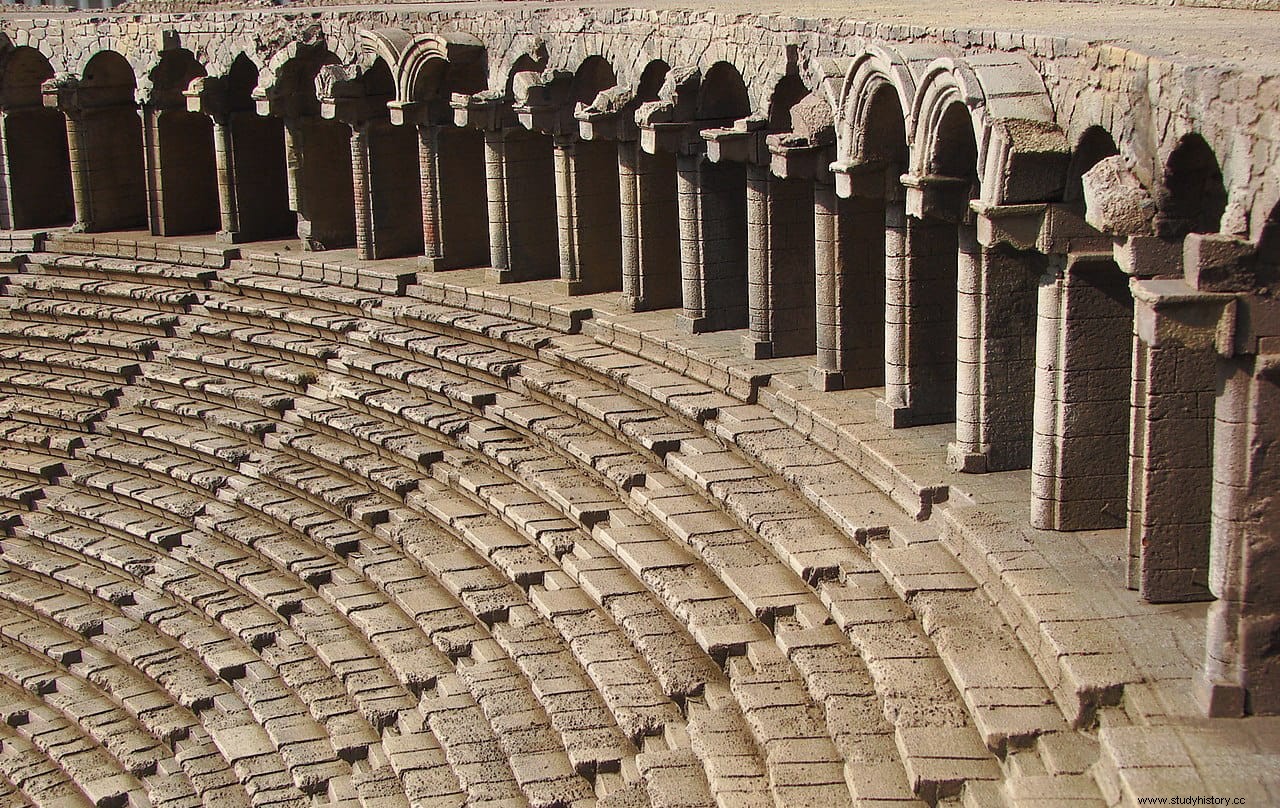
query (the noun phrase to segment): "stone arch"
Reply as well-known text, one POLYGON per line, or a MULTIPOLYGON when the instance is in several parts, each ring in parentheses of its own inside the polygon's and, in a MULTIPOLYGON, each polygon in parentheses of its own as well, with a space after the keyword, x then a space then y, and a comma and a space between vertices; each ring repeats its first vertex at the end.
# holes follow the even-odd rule
POLYGON ((100 230, 129 229, 145 225, 148 217, 142 129, 135 103, 136 78, 133 67, 125 57, 115 51, 105 50, 96 53, 86 63, 79 82, 76 102, 82 119, 79 127, 81 168, 89 211, 83 214, 77 209, 78 218, 85 229, 100 230))
POLYGON ((1054 111, 1041 76, 1024 56, 1002 54, 974 55, 963 60, 938 58, 924 71, 912 109, 912 171, 919 176, 956 176, 958 156, 944 147, 947 142, 956 142, 957 110, 964 108, 976 151, 976 197, 989 204, 1017 204, 1058 199, 1064 184, 1070 149, 1064 136, 1054 121, 1054 111))
POLYGON ((1165 162, 1163 176, 1156 197, 1157 212, 1156 219, 1157 234, 1166 239, 1177 239, 1191 233, 1213 233, 1219 231, 1228 200, 1222 172, 1217 156, 1202 136, 1195 132, 1182 136, 1165 162))
POLYGON ((0 119, 0 186, 0 227, 19 229, 68 224, 75 218, 65 117, 59 110, 44 108, 42 84, 54 76, 54 70, 48 59, 36 49, 25 46, 12 48, 6 39, 0 49, 0 107, 5 113, 0 119))
POLYGON ((232 180, 234 188, 236 214, 234 224, 236 231, 223 237, 236 241, 249 241, 288 236, 295 228, 296 222, 289 206, 284 129, 282 120, 276 116, 258 116, 254 98, 260 76, 259 66, 243 51, 235 56, 222 78, 225 119, 214 124, 229 127, 232 180))
POLYGON ((172 236, 215 231, 220 222, 213 126, 210 116, 188 110, 184 92, 193 81, 206 75, 206 69, 189 49, 178 48, 165 51, 147 74, 147 91, 139 94, 143 102, 143 124, 150 132, 144 140, 150 150, 147 163, 149 178, 149 219, 152 232, 158 235, 172 236))
POLYGON ((837 101, 840 112, 837 123, 838 153, 841 162, 853 165, 884 159, 890 151, 895 157, 906 148, 916 89, 914 78, 900 54, 893 51, 872 48, 860 55, 851 65, 846 75, 837 101), (887 105, 890 100, 897 101, 897 115, 891 117, 900 122, 890 125, 892 132, 882 130, 888 123, 885 116, 892 110, 887 105), (901 128, 901 144, 886 142, 885 135, 896 135, 901 128))

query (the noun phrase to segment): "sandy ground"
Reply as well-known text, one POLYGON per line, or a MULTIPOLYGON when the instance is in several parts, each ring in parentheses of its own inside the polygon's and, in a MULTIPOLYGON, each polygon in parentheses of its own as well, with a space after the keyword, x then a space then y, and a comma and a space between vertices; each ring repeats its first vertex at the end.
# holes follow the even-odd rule
MULTIPOLYGON (((1280 75, 1280 12, 1105 3, 1010 0, 968 0, 946 3, 935 0, 817 0, 742 0, 698 2, 687 0, 642 0, 633 3, 597 2, 590 0, 506 0, 502 2, 473 2, 469 0, 445 0, 434 3, 392 3, 397 9, 436 8, 498 9, 517 5, 541 8, 614 7, 714 10, 725 13, 746 12, 780 12, 799 16, 832 17, 943 28, 1012 31, 1068 36, 1095 42, 1109 42, 1199 65, 1236 65, 1268 75, 1280 75)), ((38 9, 8 6, 3 11, 22 16, 49 14, 38 9)), ((368 8, 371 4, 325 5, 324 10, 368 8)), ((301 10, 307 6, 299 3, 274 9, 279 13, 301 10)))

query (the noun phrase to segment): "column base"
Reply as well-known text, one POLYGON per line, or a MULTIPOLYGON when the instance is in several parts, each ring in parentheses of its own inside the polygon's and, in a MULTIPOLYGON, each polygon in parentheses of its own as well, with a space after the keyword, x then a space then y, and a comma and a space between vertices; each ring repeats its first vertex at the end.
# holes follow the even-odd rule
POLYGON ((1213 680, 1201 672, 1196 678, 1194 690, 1196 700, 1208 718, 1240 718, 1246 715, 1247 693, 1245 688, 1237 684, 1213 680))
POLYGON ((236 244, 243 243, 244 239, 243 234, 239 231, 233 231, 219 230, 215 235, 215 240, 221 243, 236 244))
POLYGON ((553 283, 556 292, 570 297, 618 291, 617 285, 594 283, 586 279, 567 280, 560 278, 553 283))
POLYGON ((639 312, 648 310, 647 301, 642 297, 626 294, 619 295, 618 301, 618 306, 622 309, 629 312, 639 312))
POLYGON ((947 423, 954 420, 954 416, 951 412, 941 413, 920 412, 909 405, 893 404, 884 399, 878 399, 876 403, 876 420, 883 425, 894 429, 947 423))
POLYGON ((816 390, 827 392, 837 391, 846 389, 846 383, 845 374, 841 371, 828 370, 814 366, 809 369, 809 383, 816 390))
POLYGON ((432 256, 424 255, 418 257, 416 262, 419 267, 431 272, 439 272, 449 268, 445 264, 445 260, 443 256, 432 256))
POLYGON ((962 473, 982 474, 988 472, 988 455, 984 452, 972 451, 955 442, 947 444, 947 465, 950 470, 962 473))
POLYGON ((682 333, 691 334, 708 333, 712 330, 709 318, 704 316, 696 317, 691 317, 683 313, 675 314, 675 328, 682 333))
POLYGON ((761 360, 774 358, 774 344, 770 341, 760 341, 748 336, 743 339, 744 354, 747 359, 761 360))

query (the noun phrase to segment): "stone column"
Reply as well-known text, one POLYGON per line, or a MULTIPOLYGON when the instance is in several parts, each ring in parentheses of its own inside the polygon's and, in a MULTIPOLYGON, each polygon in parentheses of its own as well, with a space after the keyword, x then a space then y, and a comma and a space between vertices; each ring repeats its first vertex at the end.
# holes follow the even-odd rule
POLYGON ((1209 573, 1209 589, 1216 599, 1208 609, 1205 666, 1197 684, 1197 695, 1209 717, 1280 714, 1280 657, 1274 640, 1280 620, 1280 545, 1280 465, 1274 448, 1280 444, 1280 353, 1238 357, 1221 365, 1215 415, 1213 483, 1209 573))
POLYGON ((1122 527, 1126 517, 1128 428, 1133 310, 1127 277, 1114 263, 1110 254, 1083 253, 1052 257, 1050 269, 1040 280, 1037 326, 1035 397, 1032 454, 1032 525, 1043 530, 1090 530, 1122 527))
POLYGON ((641 236, 639 200, 640 164, 643 154, 636 141, 621 140, 617 142, 619 186, 622 274, 621 306, 630 311, 644 310, 645 286, 641 268, 641 236))
POLYGON ((428 269, 438 269, 444 258, 443 237, 441 217, 438 164, 439 126, 426 124, 417 124, 418 160, 422 209, 422 224, 424 252, 421 264, 428 269))
POLYGON ((680 256, 682 299, 682 313, 676 317, 678 325, 691 332, 701 331, 706 320, 704 290, 701 217, 699 187, 699 163, 706 158, 702 154, 688 155, 677 155, 677 181, 680 239, 680 256))
POLYGON ((214 141, 221 226, 216 239, 229 243, 236 243, 240 237, 240 227, 237 197, 235 157, 233 136, 229 114, 218 114, 212 116, 214 131, 214 141))
POLYGON ((362 260, 371 260, 375 258, 375 236, 372 217, 372 185, 369 170, 369 132, 366 124, 352 124, 350 130, 351 165, 355 208, 355 230, 357 255, 362 260))
POLYGON ((153 235, 160 235, 164 233, 163 218, 163 186, 161 170, 159 134, 157 120, 159 112, 149 104, 141 104, 136 110, 141 122, 144 160, 144 173, 146 185, 146 206, 149 231, 153 235))
POLYGON ((75 222, 72 228, 73 232, 90 232, 93 228, 92 202, 82 115, 78 112, 66 112, 66 123, 75 215, 75 222))
MULTIPOLYGON (((575 145, 574 139, 570 136, 557 135, 553 139, 553 146, 555 170, 555 200, 557 221, 560 286, 563 292, 570 295, 578 293, 583 283, 582 268, 579 260, 578 223, 576 178, 573 164, 575 145)), ((599 178, 601 182, 608 178, 599 178)))
POLYGON ((1208 576, 1214 401, 1218 361, 1216 346, 1223 337, 1221 323, 1229 323, 1234 311, 1233 295, 1196 292, 1179 280, 1150 280, 1131 283, 1135 301, 1132 409, 1128 511, 1129 557, 1128 582, 1151 602, 1172 602, 1210 599, 1208 576))
POLYGON ((907 216, 905 206, 905 188, 898 181, 887 181, 885 188, 885 313, 884 317, 885 339, 884 374, 885 398, 877 402, 877 413, 879 420, 892 426, 906 426, 906 420, 903 416, 908 410, 910 395, 910 376, 907 363, 909 291, 907 280, 907 216))
POLYGON ((814 216, 815 226, 816 342, 815 364, 810 370, 810 381, 816 389, 830 391, 844 388, 843 371, 846 365, 843 337, 846 327, 843 308, 845 276, 843 262, 839 260, 838 200, 834 179, 815 182, 814 216))
POLYGON ((771 257, 770 206, 771 180, 768 166, 748 164, 746 168, 747 228, 747 263, 748 331, 744 345, 746 356, 753 359, 771 358, 773 354, 775 280, 772 276, 771 257))
POLYGON ((922 192, 930 189, 913 186, 910 190, 923 199, 907 200, 908 215, 891 197, 886 200, 886 266, 886 398, 877 404, 877 417, 884 423, 895 428, 950 422, 955 417, 956 325, 953 316, 956 304, 957 229, 959 218, 952 204, 940 204, 922 192), (898 248, 898 237, 903 245, 901 261, 892 255, 898 248))
POLYGON ((975 473, 1025 468, 1030 464, 1034 387, 1036 284, 1044 269, 1044 258, 1031 250, 1019 250, 1005 244, 979 244, 976 229, 967 225, 959 227, 957 322, 956 439, 948 448, 948 464, 955 471, 975 473))
POLYGON ((490 265, 501 279, 510 269, 507 217, 507 206, 505 161, 506 141, 505 132, 500 129, 488 129, 484 131, 487 199, 490 240, 490 265))
POLYGON ((677 306, 681 299, 681 231, 675 162, 677 157, 669 153, 648 154, 634 141, 618 141, 620 228, 622 279, 621 305, 631 311, 649 310, 677 306))
POLYGON ((303 232, 305 220, 302 214, 303 208, 303 189, 305 185, 302 175, 303 171, 305 136, 303 123, 298 117, 288 116, 283 119, 284 127, 287 193, 289 208, 297 215, 298 227, 298 236, 305 242, 309 234, 303 232))

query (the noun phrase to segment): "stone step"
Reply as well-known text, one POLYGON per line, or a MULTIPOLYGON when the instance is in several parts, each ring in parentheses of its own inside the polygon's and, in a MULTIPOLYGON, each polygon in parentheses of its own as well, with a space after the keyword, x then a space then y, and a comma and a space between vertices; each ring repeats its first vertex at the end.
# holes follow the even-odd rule
POLYGON ((204 289, 217 274, 211 266, 190 266, 180 263, 150 261, 137 259, 115 258, 89 254, 63 254, 50 252, 29 254, 29 262, 22 269, 30 274, 117 281, 136 281, 141 278, 152 284, 177 288, 204 289))
POLYGON ((62 351, 70 347, 103 359, 110 357, 127 361, 147 360, 159 345, 158 338, 110 329, 99 329, 53 322, 31 322, 5 319, 0 321, 0 341, 8 345, 27 346, 44 350, 62 351))

